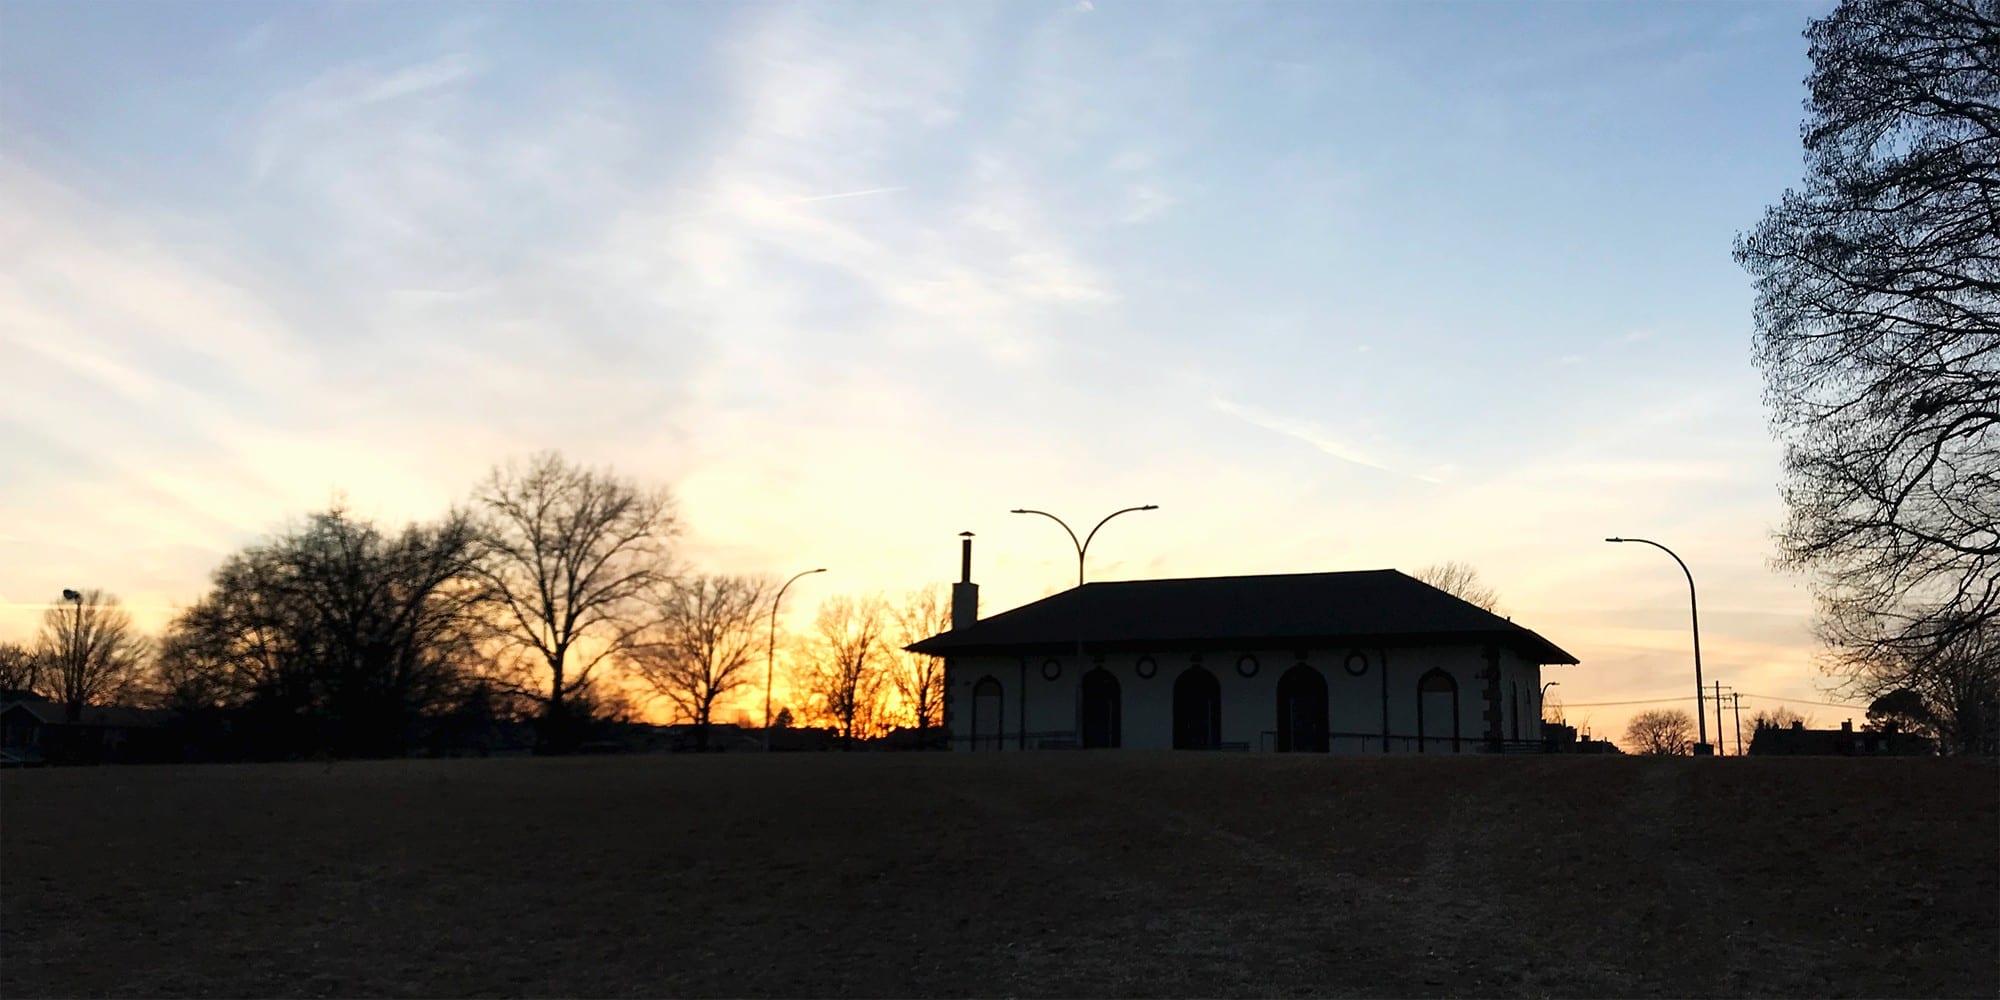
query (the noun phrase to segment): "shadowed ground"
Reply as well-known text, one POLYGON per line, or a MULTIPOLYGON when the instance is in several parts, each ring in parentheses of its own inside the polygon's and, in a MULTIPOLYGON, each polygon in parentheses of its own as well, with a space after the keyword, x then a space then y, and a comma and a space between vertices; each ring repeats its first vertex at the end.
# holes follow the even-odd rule
POLYGON ((2000 770, 1987 763, 1928 760, 1650 760, 1603 758, 1346 758, 1245 755, 1052 753, 1031 755, 807 755, 488 760, 49 770, 0 775, 0 995, 35 995, 1327 995, 2000 995, 2000 770))

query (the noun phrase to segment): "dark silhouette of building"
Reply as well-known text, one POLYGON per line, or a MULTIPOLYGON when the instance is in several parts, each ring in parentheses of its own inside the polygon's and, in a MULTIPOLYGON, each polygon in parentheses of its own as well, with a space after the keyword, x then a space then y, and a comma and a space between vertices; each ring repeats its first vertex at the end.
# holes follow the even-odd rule
POLYGON ((1612 741, 1592 738, 1586 735, 1580 736, 1578 728, 1566 724, 1543 721, 1542 726, 1545 748, 1549 752, 1583 754, 1619 754, 1623 752, 1612 741))
POLYGON ((965 606, 953 608, 954 627, 908 648, 946 658, 945 719, 953 749, 970 750, 1114 747, 1364 753, 1542 749, 1540 667, 1578 660, 1531 630, 1394 570, 1089 583, 983 620, 965 606))
POLYGON ((174 735, 169 727, 173 712, 116 706, 86 706, 77 720, 68 720, 64 705, 32 695, 0 705, 0 760, 16 765, 156 762, 178 758, 174 735))
POLYGON ((1801 721, 1794 721, 1789 728, 1759 726, 1754 732, 1748 752, 1753 755, 1882 756, 1932 756, 1938 751, 1934 740, 1900 731, 1892 725, 1879 730, 1855 730, 1850 719, 1843 722, 1839 729, 1807 729, 1801 721))

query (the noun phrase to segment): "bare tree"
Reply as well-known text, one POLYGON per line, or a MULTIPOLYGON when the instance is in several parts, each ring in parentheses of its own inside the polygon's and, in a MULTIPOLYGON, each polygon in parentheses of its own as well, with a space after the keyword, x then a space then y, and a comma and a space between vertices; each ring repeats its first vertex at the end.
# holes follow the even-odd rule
POLYGON ((1786 564, 1812 573, 1831 670, 1854 678, 1856 693, 1875 697, 1925 674, 1967 692, 1967 705, 2000 701, 2000 679, 1965 656, 1963 637, 2000 628, 2000 282, 2000 229, 1992 199, 2000 184, 2000 64, 1993 57, 2000 7, 1966 0, 1847 0, 1807 29, 1813 67, 1804 136, 1809 171, 1802 189, 1789 191, 1736 246, 1736 259, 1756 278, 1756 359, 1765 377, 1774 428, 1785 445, 1789 518, 1779 539, 1786 564))
POLYGON ((435 524, 411 525, 393 535, 336 507, 309 517, 304 524, 230 556, 214 574, 212 591, 177 617, 163 636, 152 679, 152 700, 191 713, 212 709, 243 709, 236 732, 245 750, 261 757, 326 752, 342 755, 379 756, 407 751, 426 717, 463 701, 482 621, 476 616, 481 590, 471 573, 480 538, 468 515, 457 510, 435 524))
POLYGON ((816 620, 816 632, 802 687, 813 700, 815 711, 835 725, 843 739, 850 743, 856 735, 871 730, 881 693, 886 657, 885 641, 888 613, 886 604, 878 594, 861 597, 838 596, 822 602, 816 620))
POLYGON ((1677 709, 1658 709, 1639 713, 1629 722, 1625 735, 1626 747, 1629 751, 1649 755, 1689 755, 1692 751, 1695 725, 1688 713, 1677 709))
POLYGON ((30 692, 35 690, 40 680, 41 659, 36 652, 21 644, 9 642, 0 644, 0 692, 30 692))
POLYGON ((1834 669, 1848 676, 1849 689, 1871 699, 1870 715, 1901 716, 1905 723, 1921 720, 1913 731, 1936 736, 1945 753, 2000 754, 2000 621, 1990 625, 1963 631, 1925 647, 1846 651, 1833 658, 1834 669))
POLYGON ((236 703, 235 692, 227 665, 212 657, 206 638, 186 628, 186 614, 169 624, 159 641, 156 655, 144 684, 144 700, 151 706, 189 714, 228 707, 236 703))
POLYGON ((668 578, 668 543, 678 529, 672 499, 666 491, 648 491, 612 473, 573 466, 552 451, 534 456, 525 465, 496 468, 473 496, 485 519, 488 552, 477 568, 493 608, 494 640, 517 691, 532 692, 542 706, 545 744, 552 749, 567 749, 576 731, 564 701, 588 686, 592 672, 599 664, 629 655, 646 625, 646 597, 668 578))
POLYGON ((134 630, 129 613, 122 608, 118 599, 98 589, 84 590, 72 608, 69 601, 49 608, 44 615, 37 652, 49 674, 44 683, 65 708, 66 716, 72 722, 80 719, 83 707, 117 698, 138 678, 150 644, 134 630))
POLYGON ((945 677, 943 657, 908 652, 904 647, 950 629, 951 615, 946 587, 938 585, 909 592, 890 612, 890 637, 884 648, 890 662, 889 676, 903 707, 910 712, 913 725, 920 731, 941 725, 945 677))
POLYGON ((1416 579, 1489 612, 1494 612, 1499 604, 1496 590, 1483 582, 1474 567, 1454 560, 1427 566, 1413 574, 1416 579))
POLYGON ((695 724, 697 750, 707 750, 711 718, 716 702, 751 680, 750 667, 761 647, 759 626, 771 587, 766 580, 740 576, 697 575, 670 583, 658 593, 655 611, 657 623, 633 649, 630 661, 634 672, 659 695, 668 699, 695 724))

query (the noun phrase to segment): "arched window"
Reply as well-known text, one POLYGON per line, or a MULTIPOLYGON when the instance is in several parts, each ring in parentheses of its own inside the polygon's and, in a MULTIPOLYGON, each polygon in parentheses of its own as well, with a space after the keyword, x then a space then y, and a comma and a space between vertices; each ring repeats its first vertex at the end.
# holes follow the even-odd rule
POLYGON ((989 674, 974 685, 970 744, 972 750, 999 750, 1002 746, 1002 733, 1004 721, 1004 704, 1002 684, 989 674))
POLYGON ((1277 687, 1277 726, 1276 749, 1281 752, 1311 752, 1324 753, 1329 750, 1328 728, 1328 689, 1324 678, 1315 668, 1300 662, 1281 675, 1277 687))
POLYGON ((1200 666, 1193 666, 1184 671, 1175 682, 1173 697, 1173 748, 1178 749, 1218 749, 1220 745, 1220 686, 1214 675, 1200 666))
POLYGON ((1457 683, 1451 675, 1440 669, 1433 669, 1420 679, 1418 687, 1418 743, 1420 752, 1428 752, 1434 743, 1440 747, 1448 746, 1451 752, 1459 751, 1459 712, 1457 683))
POLYGON ((1114 748, 1121 745, 1121 695, 1119 682, 1112 674, 1101 668, 1095 668, 1084 675, 1079 686, 1080 714, 1080 745, 1085 748, 1114 748))

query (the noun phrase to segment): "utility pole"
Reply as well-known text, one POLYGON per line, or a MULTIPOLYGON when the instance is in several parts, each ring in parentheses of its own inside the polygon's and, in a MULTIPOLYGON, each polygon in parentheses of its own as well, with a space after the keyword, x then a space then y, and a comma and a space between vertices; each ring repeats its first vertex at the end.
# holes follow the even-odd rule
MULTIPOLYGON (((1718 680, 1713 685, 1713 698, 1715 709, 1717 742, 1721 745, 1724 741, 1724 731, 1722 717, 1723 703, 1722 686, 1718 680)), ((1740 726, 1738 726, 1738 745, 1739 755, 1741 749, 1740 726)), ((1718 756, 1723 755, 1720 751, 1724 748, 1718 745, 1718 756)))
POLYGON ((1738 692, 1732 692, 1731 696, 1737 740, 1738 756, 1746 755, 1741 736, 1740 702, 1742 695, 1738 692))

